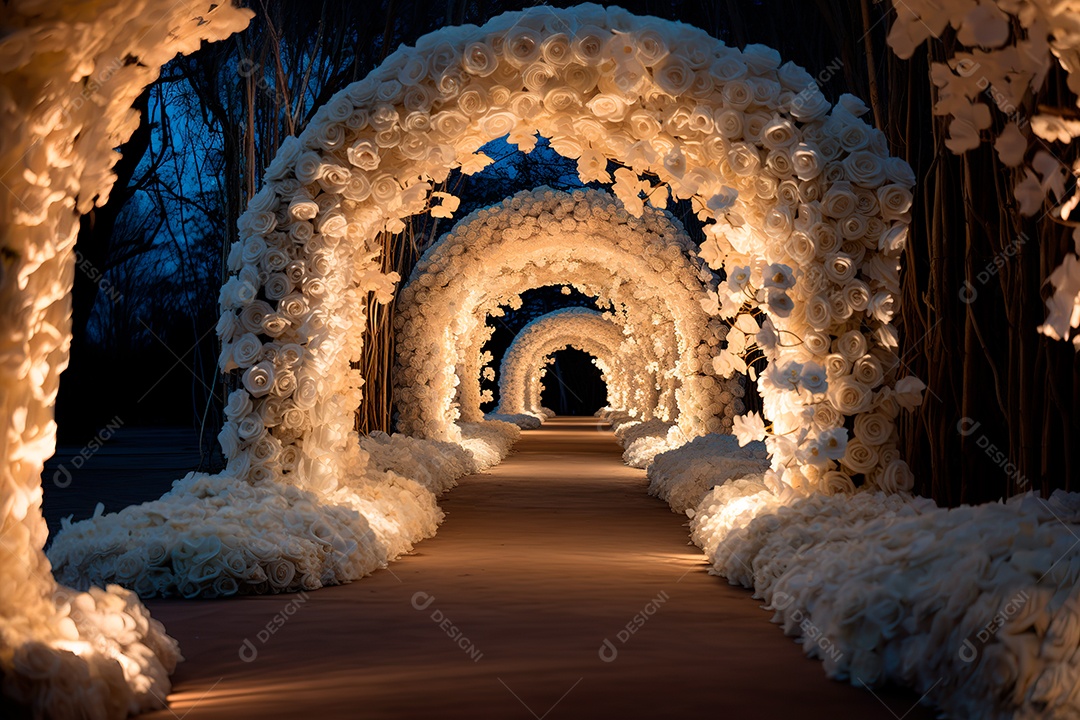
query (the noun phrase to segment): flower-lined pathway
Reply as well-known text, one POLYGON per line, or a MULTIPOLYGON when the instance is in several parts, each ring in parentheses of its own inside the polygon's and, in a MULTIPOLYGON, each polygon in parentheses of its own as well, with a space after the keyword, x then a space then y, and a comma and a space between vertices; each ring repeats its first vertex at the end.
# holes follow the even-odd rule
POLYGON ((152 601, 147 604, 181 645, 187 659, 178 669, 170 707, 148 718, 490 718, 522 719, 674 717, 686 712, 737 718, 928 718, 934 716, 905 692, 871 692, 826 679, 820 662, 809 660, 747 592, 708 574, 702 554, 688 542, 686 522, 646 492, 645 474, 621 463, 621 450, 604 424, 593 418, 557 418, 523 436, 512 455, 488 473, 467 477, 440 502, 448 515, 437 536, 421 543, 413 554, 354 584, 302 594, 201 601, 152 601))

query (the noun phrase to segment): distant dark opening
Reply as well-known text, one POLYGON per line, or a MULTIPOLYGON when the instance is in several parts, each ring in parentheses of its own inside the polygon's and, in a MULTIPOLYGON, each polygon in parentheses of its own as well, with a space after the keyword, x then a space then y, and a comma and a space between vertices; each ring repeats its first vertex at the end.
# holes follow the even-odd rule
POLYGON ((568 348, 554 353, 554 362, 547 367, 547 373, 544 377, 541 397, 542 405, 560 415, 592 415, 607 403, 607 386, 601 377, 601 370, 593 364, 591 355, 573 348, 568 348))
POLYGON ((486 413, 494 410, 499 401, 498 375, 503 357, 517 335, 526 324, 539 317, 556 310, 568 307, 583 307, 597 309, 596 298, 588 296, 569 286, 553 285, 527 290, 521 294, 522 306, 516 310, 503 306, 504 316, 489 316, 486 321, 493 329, 492 336, 482 349, 492 353, 494 359, 490 366, 496 371, 496 378, 492 380, 481 379, 481 389, 491 392, 492 400, 481 404, 481 410, 486 413))

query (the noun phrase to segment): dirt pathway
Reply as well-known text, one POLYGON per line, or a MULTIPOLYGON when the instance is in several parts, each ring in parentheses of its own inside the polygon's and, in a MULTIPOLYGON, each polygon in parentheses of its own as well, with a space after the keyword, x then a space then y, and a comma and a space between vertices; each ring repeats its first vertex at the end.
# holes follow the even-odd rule
POLYGON ((468 477, 441 502, 448 515, 436 538, 421 543, 413 554, 356 583, 306 594, 211 601, 151 601, 152 611, 180 641, 187 661, 177 670, 171 708, 146 718, 476 718, 537 719, 674 717, 687 713, 739 719, 932 718, 908 692, 872 693, 827 679, 819 662, 807 659, 748 592, 707 574, 703 556, 688 541, 686 522, 646 492, 644 472, 623 466, 615 439, 593 418, 560 418, 524 435, 513 455, 487 474, 468 477), (259 635, 277 617, 285 623, 272 634, 259 635))

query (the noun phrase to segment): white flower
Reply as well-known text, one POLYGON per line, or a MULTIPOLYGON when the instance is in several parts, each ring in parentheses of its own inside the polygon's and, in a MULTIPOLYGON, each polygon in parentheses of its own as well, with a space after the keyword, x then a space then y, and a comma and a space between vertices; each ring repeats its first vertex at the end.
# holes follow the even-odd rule
POLYGON ((881 157, 869 151, 861 150, 852 153, 842 162, 846 176, 850 181, 859 186, 871 188, 878 186, 885 180, 885 168, 881 157))
POLYGON ((274 368, 272 363, 263 361, 247 369, 242 377, 243 386, 248 393, 253 397, 258 398, 268 394, 273 386, 274 380, 274 368))
POLYGON ((803 365, 799 381, 799 384, 803 389, 815 394, 825 392, 828 387, 828 383, 825 370, 820 364, 809 362, 803 365))
POLYGON ((799 454, 807 464, 817 467, 829 467, 832 462, 842 459, 846 453, 848 442, 847 430, 841 427, 829 429, 818 434, 817 438, 809 442, 799 454))
POLYGON ((849 375, 830 379, 827 396, 832 406, 839 412, 845 415, 855 415, 864 411, 869 408, 872 397, 868 388, 849 375))
POLYGON ((738 190, 725 185, 723 185, 718 193, 712 195, 707 202, 707 207, 714 213, 721 213, 735 205, 739 195, 738 190))
POLYGON ((256 362, 261 352, 263 345, 256 334, 249 332, 243 335, 232 344, 232 353, 231 358, 237 368, 249 368, 256 362))
POLYGON ((378 146, 370 139, 363 138, 353 143, 347 150, 347 155, 349 162, 358 168, 365 171, 373 171, 378 168, 381 160, 378 146))
POLYGON ((769 288, 767 302, 768 311, 773 315, 777 317, 784 318, 788 317, 794 308, 794 301, 787 295, 786 291, 775 288, 769 288))
POLYGON ((894 459, 886 466, 877 479, 876 485, 886 492, 892 493, 903 492, 910 492, 914 486, 914 476, 906 462, 900 459, 894 459))
POLYGON ((740 293, 744 291, 750 281, 751 275, 750 267, 746 266, 737 266, 730 268, 726 282, 732 294, 740 293))
POLYGON ((767 288, 776 288, 780 290, 786 290, 792 288, 795 284, 795 280, 792 269, 787 265, 780 263, 776 263, 766 266, 762 274, 763 276, 763 285, 767 288))
POLYGON ((922 403, 922 395, 926 387, 925 383, 915 376, 907 376, 897 381, 895 385, 896 399, 899 404, 906 410, 913 410, 922 403))
POLYGON ((856 473, 868 473, 876 467, 879 459, 878 453, 876 449, 866 444, 861 440, 857 438, 848 442, 845 453, 841 461, 842 465, 856 473))
POLYGON ((733 433, 738 440, 740 446, 743 447, 751 442, 763 440, 766 435, 766 431, 763 419, 757 412, 752 412, 745 415, 735 416, 733 419, 733 433))
POLYGON ((837 348, 839 352, 847 361, 852 362, 866 354, 867 347, 866 338, 859 330, 852 330, 843 334, 837 341, 837 348))
POLYGON ((463 53, 462 64, 467 73, 481 77, 487 77, 494 73, 498 66, 498 59, 494 51, 489 44, 479 41, 474 41, 466 46, 463 53))

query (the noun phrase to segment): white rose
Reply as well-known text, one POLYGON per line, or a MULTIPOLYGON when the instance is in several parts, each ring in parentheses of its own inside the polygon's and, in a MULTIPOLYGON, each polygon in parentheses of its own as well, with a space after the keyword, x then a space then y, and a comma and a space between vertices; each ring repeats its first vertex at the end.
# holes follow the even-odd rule
POLYGON ((245 388, 251 396, 256 398, 261 397, 269 393, 274 381, 274 369, 271 363, 264 361, 248 368, 243 375, 242 381, 245 388))
POLYGON ((222 429, 217 436, 223 455, 227 459, 231 459, 237 456, 240 451, 240 442, 237 427, 237 422, 231 419, 224 423, 222 429))
POLYGON ((291 199, 288 209, 288 214, 295 220, 301 221, 306 220, 310 220, 316 217, 319 211, 318 204, 305 194, 299 194, 291 199))
POLYGON ((814 261, 816 254, 816 246, 814 242, 807 233, 800 231, 793 231, 789 237, 787 248, 793 259, 799 264, 806 265, 814 261))
POLYGON ((852 375, 861 382, 870 388, 875 388, 882 382, 884 374, 880 361, 872 355, 867 354, 854 361, 852 375))
POLYGON ((745 77, 748 71, 747 65, 739 51, 732 48, 721 48, 719 56, 714 58, 709 70, 711 76, 721 85, 733 80, 745 77))
POLYGON ((806 348, 809 352, 815 355, 824 355, 828 353, 831 339, 827 333, 815 330, 808 330, 803 333, 803 341, 806 348))
POLYGON ((835 291, 829 294, 829 300, 832 316, 837 322, 847 320, 853 314, 853 310, 847 302, 842 292, 835 291))
POLYGON ((264 292, 267 298, 274 301, 278 300, 292 292, 293 286, 287 275, 283 273, 272 273, 268 278, 264 286, 264 292))
POLYGON ((689 90, 694 81, 694 71, 686 61, 679 54, 670 54, 653 69, 653 81, 664 92, 673 97, 680 97, 689 90))
POLYGON ((232 346, 232 359, 239 368, 248 368, 255 363, 261 352, 262 348, 262 343, 254 333, 248 332, 241 336, 232 346))
POLYGON ((869 406, 872 399, 871 393, 867 388, 849 375, 830 379, 830 385, 827 396, 831 404, 837 411, 846 415, 854 415, 865 411, 869 406))
POLYGON ((857 438, 848 442, 846 452, 840 464, 856 473, 868 473, 877 466, 879 459, 878 451, 857 438))
POLYGON ((819 431, 824 431, 833 429, 839 427, 843 422, 843 416, 837 411, 828 402, 819 402, 813 406, 814 410, 813 420, 814 428, 819 431))
POLYGON ((625 101, 620 97, 613 95, 601 93, 596 95, 587 103, 587 107, 598 119, 611 122, 621 122, 625 117, 628 107, 625 101))
POLYGON ((882 291, 874 294, 870 300, 866 310, 868 315, 872 316, 876 320, 883 323, 890 323, 895 313, 895 307, 896 301, 895 296, 891 293, 886 291, 882 291))
POLYGON ((853 279, 857 271, 857 267, 851 257, 842 253, 831 253, 826 256, 824 264, 824 270, 827 276, 830 280, 838 285, 844 285, 853 279))
POLYGON ((822 161, 819 150, 816 145, 804 142, 796 144, 791 156, 793 170, 800 180, 812 180, 821 173, 822 161))
POLYGON ((753 102, 759 105, 771 108, 777 105, 779 96, 781 92, 781 87, 779 83, 770 79, 762 77, 756 77, 747 79, 753 93, 753 102))
POLYGON ((885 170, 881 157, 869 151, 857 151, 848 155, 842 162, 846 178, 858 186, 873 188, 882 184, 885 180, 885 170))
POLYGON ((728 82, 723 86, 722 95, 725 104, 730 107, 739 110, 745 110, 753 99, 753 92, 749 84, 743 80, 733 80, 728 82))
POLYGON ((831 325, 832 319, 831 307, 828 301, 823 295, 815 294, 805 303, 805 321, 813 328, 820 331, 826 329, 831 325))
POLYGON ((294 167, 296 161, 303 149, 302 145, 298 138, 290 136, 283 141, 271 164, 267 168, 265 176, 267 181, 281 180, 288 171, 294 167))
POLYGON ((915 184, 916 178, 912 169, 908 163, 900 158, 888 157, 885 162, 886 175, 890 181, 899 185, 910 188, 915 184))
POLYGON ((816 85, 816 82, 810 74, 803 68, 792 62, 786 62, 778 70, 777 75, 780 82, 783 87, 796 93, 800 92, 804 89, 816 85))
POLYGON ((912 204, 912 192, 906 188, 895 184, 889 184, 877 189, 877 198, 880 205, 883 218, 888 221, 905 219, 912 204))
POLYGON ((867 344, 865 336, 859 330, 850 330, 837 339, 837 350, 847 361, 852 362, 866 354, 867 350, 867 344))
POLYGON ((842 355, 838 353, 833 353, 826 357, 825 365, 827 377, 830 379, 843 377, 849 374, 852 366, 850 362, 842 355))
POLYGON ((779 52, 767 46, 759 44, 747 44, 742 51, 742 58, 752 74, 761 75, 777 69, 780 65, 781 59, 779 52))
POLYGON ((494 50, 488 43, 477 41, 467 45, 463 51, 462 64, 467 73, 480 77, 487 77, 494 73, 498 66, 498 59, 494 50))
POLYGON ((748 143, 744 142, 732 143, 728 153, 728 160, 733 172, 737 175, 744 177, 755 174, 758 170, 760 166, 760 157, 756 148, 748 143))
POLYGON ((828 112, 830 105, 829 101, 815 84, 804 88, 790 100, 791 113, 796 119, 806 122, 822 116, 828 112))
POLYGON ((822 199, 822 211, 826 216, 834 218, 844 218, 855 212, 857 200, 853 188, 847 182, 839 182, 833 184, 826 192, 822 199))
POLYGON ((237 430, 239 437, 243 440, 251 440, 261 435, 264 431, 264 427, 262 419, 258 413, 250 412, 238 421, 237 426, 237 430))
POLYGON ((871 447, 880 447, 891 441, 895 428, 892 419, 881 413, 862 413, 855 418, 854 427, 855 436, 871 447))
POLYGON ((714 121, 717 131, 724 137, 730 139, 735 139, 743 136, 744 128, 744 115, 741 111, 729 108, 722 110, 716 114, 714 121))
MULTIPOLYGON (((841 237, 847 240, 860 240, 867 234, 868 221, 865 216, 856 214, 842 219, 839 223, 841 237)), ((859 243, 860 248, 863 245, 859 243)))
POLYGON ((242 330, 235 313, 230 310, 223 311, 216 326, 216 333, 220 341, 228 343, 236 334, 242 330))
POLYGON ((380 161, 379 148, 373 140, 366 138, 362 138, 353 143, 347 150, 347 156, 351 164, 365 171, 372 171, 378 168, 380 161))
POLYGON ((876 480, 877 486, 887 493, 910 492, 914 485, 914 476, 906 462, 900 459, 894 459, 889 463, 876 480))
POLYGON ((788 178, 794 175, 794 167, 790 153, 787 149, 780 149, 769 152, 766 158, 765 167, 778 178, 788 178))

